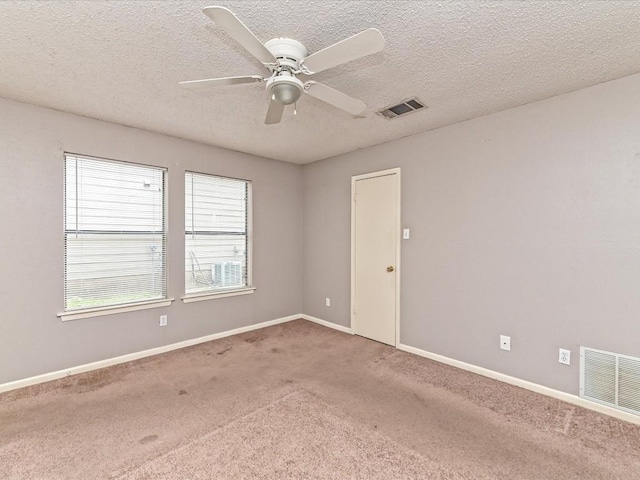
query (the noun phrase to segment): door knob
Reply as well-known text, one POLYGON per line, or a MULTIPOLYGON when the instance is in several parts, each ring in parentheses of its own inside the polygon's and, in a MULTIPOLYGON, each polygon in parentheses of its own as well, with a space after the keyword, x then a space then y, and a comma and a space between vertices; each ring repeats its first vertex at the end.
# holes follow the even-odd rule
POLYGON ((387 268, 387 272, 393 272, 395 270, 393 266, 388 266, 387 268))

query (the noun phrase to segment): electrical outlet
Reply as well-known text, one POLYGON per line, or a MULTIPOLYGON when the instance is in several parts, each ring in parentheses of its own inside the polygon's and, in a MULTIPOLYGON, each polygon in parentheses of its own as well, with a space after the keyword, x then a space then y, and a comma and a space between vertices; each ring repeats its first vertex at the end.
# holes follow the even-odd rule
POLYGON ((569 350, 564 349, 560 348, 559 351, 559 363, 567 365, 570 365, 570 357, 571 351, 569 350))
POLYGON ((500 349, 508 351, 512 350, 511 349, 510 344, 510 340, 511 340, 509 336, 501 335, 500 336, 500 349))
POLYGON ((159 324, 161 327, 166 326, 167 326, 168 319, 167 315, 161 315, 160 317, 159 324))
POLYGON ((331 302, 330 298, 327 297, 325 300, 325 305, 326 307, 330 307, 331 306, 331 302))

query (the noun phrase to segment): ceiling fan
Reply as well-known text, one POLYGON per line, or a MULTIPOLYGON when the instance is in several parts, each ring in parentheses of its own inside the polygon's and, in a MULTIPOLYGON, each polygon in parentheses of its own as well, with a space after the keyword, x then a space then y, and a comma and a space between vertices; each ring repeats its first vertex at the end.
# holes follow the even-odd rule
POLYGON ((208 79, 180 82, 181 87, 194 88, 214 86, 265 82, 270 100, 264 124, 276 124, 281 121, 285 106, 296 103, 303 92, 354 115, 360 114, 367 108, 365 103, 330 87, 312 80, 303 83, 297 75, 311 75, 350 61, 381 51, 385 43, 384 37, 377 29, 371 28, 309 55, 305 46, 297 40, 286 38, 274 38, 263 44, 231 11, 223 7, 214 6, 204 8, 203 12, 218 26, 234 39, 268 69, 269 75, 265 77, 257 75, 208 79))

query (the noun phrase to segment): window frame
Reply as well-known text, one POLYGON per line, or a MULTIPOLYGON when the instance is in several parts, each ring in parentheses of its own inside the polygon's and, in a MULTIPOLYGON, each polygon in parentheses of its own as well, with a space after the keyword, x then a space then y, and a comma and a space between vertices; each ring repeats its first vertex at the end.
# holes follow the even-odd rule
MULTIPOLYGON (((186 239, 188 234, 186 229, 185 229, 183 238, 185 242, 183 253, 184 264, 183 273, 185 281, 184 289, 184 294, 181 299, 185 303, 189 303, 235 296, 251 294, 255 292, 256 288, 253 283, 253 184, 252 180, 209 173, 191 170, 185 170, 183 178, 183 185, 187 175, 199 175, 237 181, 245 183, 246 187, 246 250, 245 254, 246 260, 246 285, 238 287, 212 289, 207 291, 188 293, 186 291, 186 239)), ((186 196, 187 192, 185 187, 184 195, 185 201, 183 223, 186 224, 187 212, 186 196)))
POLYGON ((62 229, 64 246, 63 251, 63 311, 57 314, 62 321, 66 321, 140 310, 170 306, 175 300, 168 295, 169 283, 169 273, 168 248, 169 244, 168 213, 169 209, 168 198, 169 170, 165 167, 141 163, 75 153, 64 151, 63 156, 62 168, 63 186, 63 222, 62 229), (164 242, 163 269, 164 284, 163 288, 164 294, 163 298, 157 298, 125 303, 105 305, 96 307, 69 309, 66 307, 67 273, 67 242, 66 238, 68 234, 66 215, 67 209, 67 162, 69 157, 93 161, 152 168, 162 172, 163 180, 162 203, 162 231, 164 242))

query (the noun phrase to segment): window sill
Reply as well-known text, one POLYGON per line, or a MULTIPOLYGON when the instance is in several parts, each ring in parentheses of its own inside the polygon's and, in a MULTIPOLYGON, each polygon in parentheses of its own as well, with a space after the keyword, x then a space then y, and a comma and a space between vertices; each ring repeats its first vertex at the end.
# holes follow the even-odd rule
POLYGON ((124 305, 112 306, 78 310, 60 313, 57 316, 63 321, 77 320, 80 319, 129 312, 154 308, 167 307, 175 300, 172 298, 167 299, 155 300, 124 305))
POLYGON ((209 292, 197 294, 186 295, 181 299, 185 303, 189 303, 208 300, 228 297, 251 294, 255 292, 256 288, 254 287, 244 287, 246 288, 239 289, 215 292, 209 292))

